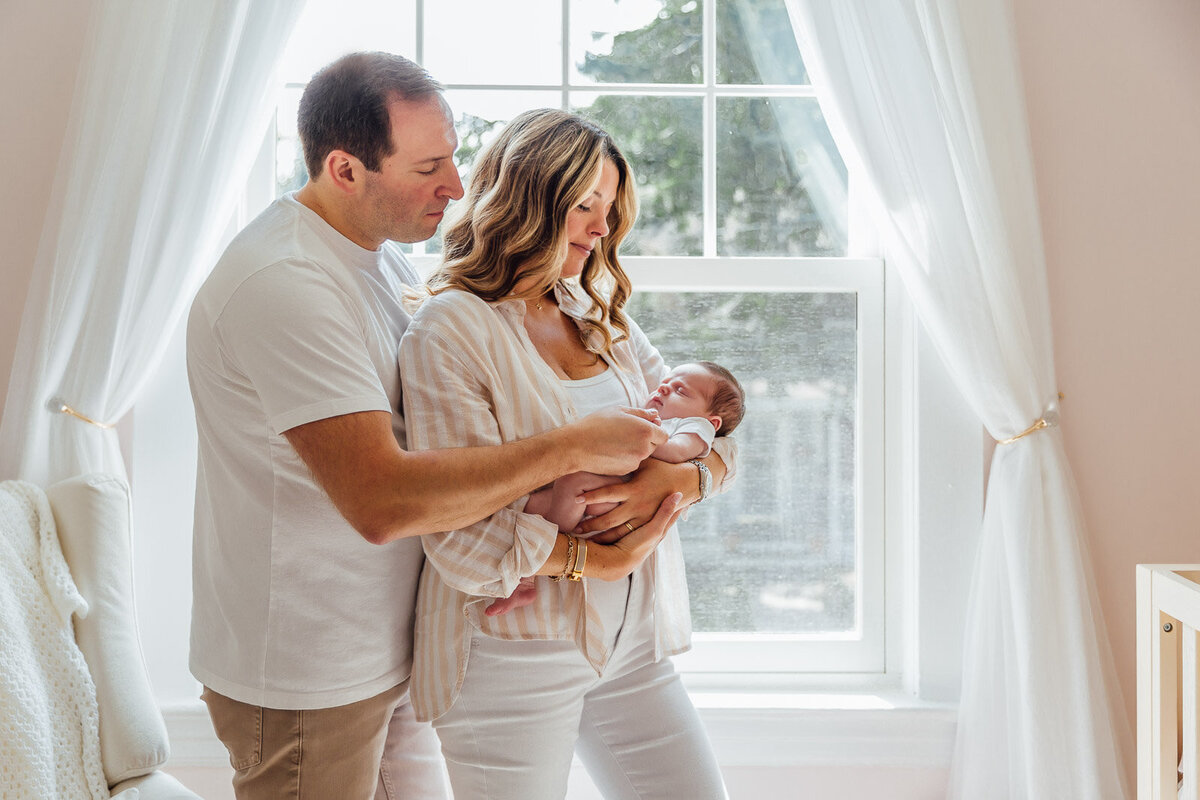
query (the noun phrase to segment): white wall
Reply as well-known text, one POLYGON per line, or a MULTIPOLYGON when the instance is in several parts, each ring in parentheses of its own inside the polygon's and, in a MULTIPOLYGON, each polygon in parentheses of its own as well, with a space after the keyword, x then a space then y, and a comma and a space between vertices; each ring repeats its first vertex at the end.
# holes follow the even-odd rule
POLYGON ((1062 428, 1084 506, 1096 576, 1131 724, 1135 700, 1134 564, 1139 563, 1200 563, 1200 312, 1200 4, 1194 0, 1150 0, 1146 2, 1014 0, 1047 254, 1059 389, 1065 393, 1062 428))
POLYGON ((0 117, 0 149, 6 165, 4 190, 0 192, 0 242, 4 243, 0 259, 0 399, 6 395, 24 300, 29 285, 43 217, 47 209, 76 76, 89 5, 65 0, 40 0, 36 2, 5 2, 0 10, 0 117))

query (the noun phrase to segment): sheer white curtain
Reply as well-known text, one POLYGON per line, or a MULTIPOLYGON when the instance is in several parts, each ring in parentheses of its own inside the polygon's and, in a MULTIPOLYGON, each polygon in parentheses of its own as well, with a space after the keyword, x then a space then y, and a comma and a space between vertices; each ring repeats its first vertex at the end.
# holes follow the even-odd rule
POLYGON ((65 138, 22 321, 0 436, 0 475, 46 483, 84 471, 125 474, 115 430, 90 424, 60 411, 62 404, 99 423, 113 423, 129 410, 216 254, 216 248, 270 119, 275 65, 304 0, 115 0, 94 6, 65 138))
POLYGON ((995 449, 968 614, 958 732, 950 786, 952 798, 1050 800, 1132 797, 1124 760, 1129 738, 1086 553, 1083 522, 1059 430, 1046 275, 1029 146, 1008 5, 1001 0, 787 0, 803 56, 820 94, 823 111, 848 163, 858 166, 871 186, 885 257, 898 271, 952 376, 992 436, 1002 442, 1039 424, 1039 430, 995 449))

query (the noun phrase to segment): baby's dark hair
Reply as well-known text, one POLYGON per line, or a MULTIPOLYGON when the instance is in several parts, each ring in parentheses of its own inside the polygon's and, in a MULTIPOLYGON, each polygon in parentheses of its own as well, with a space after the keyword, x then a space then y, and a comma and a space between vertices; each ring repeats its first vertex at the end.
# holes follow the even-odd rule
POLYGON ((707 371, 716 379, 716 386, 710 401, 709 413, 720 417, 722 423, 716 435, 721 436, 727 435, 735 429, 743 419, 745 411, 745 393, 735 376, 727 369, 711 361, 693 362, 707 371))

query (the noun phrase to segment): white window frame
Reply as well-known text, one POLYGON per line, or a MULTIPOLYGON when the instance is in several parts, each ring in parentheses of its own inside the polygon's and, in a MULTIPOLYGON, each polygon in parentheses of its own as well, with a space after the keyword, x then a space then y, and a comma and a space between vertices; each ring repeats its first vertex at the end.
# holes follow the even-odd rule
MULTIPOLYGON (((875 642, 855 655, 855 643, 835 642, 819 646, 804 636, 764 637, 757 643, 736 642, 738 635, 697 634, 695 652, 677 659, 691 688, 706 692, 744 689, 798 691, 840 689, 902 692, 945 701, 957 697, 966 583, 983 496, 983 435, 917 328, 903 291, 877 259, 734 259, 710 258, 625 258, 638 290, 673 288, 752 291, 856 291, 860 302, 860 376, 877 375, 883 383, 860 388, 860 413, 868 417, 858 437, 860 451, 867 440, 884 442, 883 453, 859 459, 859 502, 871 495, 879 501, 859 510, 860 546, 867 557, 862 631, 875 642), (734 277, 744 278, 753 263, 754 281, 732 284, 734 277)), ((130 449, 135 487, 143 499, 164 492, 158 485, 169 480, 176 502, 189 493, 195 476, 190 466, 161 452, 161 437, 178 434, 148 424, 169 406, 175 415, 190 404, 185 385, 160 388, 136 410, 134 440, 130 449)), ((266 137, 232 230, 239 229, 274 197, 275 130, 266 137)), ((191 517, 143 502, 139 507, 140 530, 176 529, 191 517)), ((155 570, 152 548, 140 550, 144 575, 155 570)), ((859 209, 851 208, 851 232, 862 231, 859 209)), ((588 85, 567 88, 605 92, 618 87, 588 85)), ((434 257, 416 255, 413 262, 430 265, 434 257)), ((708 174, 705 198, 716 197, 708 174)), ((715 247, 713 236, 706 234, 706 249, 715 247)), ((769 94, 772 87, 748 87, 769 94)), ((645 87, 661 94, 665 86, 645 87)), ((695 94, 697 86, 679 88, 695 94)))
MULTIPOLYGON (((877 682, 887 671, 886 641, 887 607, 885 496, 885 355, 884 266, 882 260, 862 258, 719 257, 626 257, 621 259, 636 291, 833 293, 848 292, 857 296, 857 365, 855 518, 856 612, 854 630, 835 633, 791 633, 695 632, 692 651, 675 657, 677 669, 731 685, 767 675, 836 674, 868 674, 877 682)), ((435 256, 412 256, 414 265, 424 274, 436 264, 435 256)))

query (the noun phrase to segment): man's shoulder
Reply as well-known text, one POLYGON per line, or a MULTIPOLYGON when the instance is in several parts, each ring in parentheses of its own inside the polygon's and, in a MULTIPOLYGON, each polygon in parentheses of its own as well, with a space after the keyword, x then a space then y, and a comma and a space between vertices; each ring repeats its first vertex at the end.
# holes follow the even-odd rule
POLYGON ((285 197, 272 204, 235 236, 220 258, 197 294, 197 301, 208 305, 216 314, 238 293, 279 291, 294 293, 306 286, 325 286, 331 288, 339 285, 335 275, 321 264, 334 260, 335 256, 325 251, 320 241, 309 233, 300 216, 285 197))

